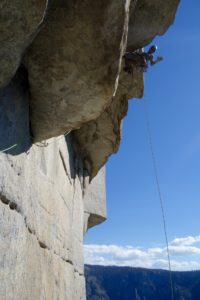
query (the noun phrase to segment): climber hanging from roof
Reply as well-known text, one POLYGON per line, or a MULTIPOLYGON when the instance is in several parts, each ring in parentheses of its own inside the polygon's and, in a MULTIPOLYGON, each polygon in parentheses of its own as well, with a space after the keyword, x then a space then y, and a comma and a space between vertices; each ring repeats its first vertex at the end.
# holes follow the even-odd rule
POLYGON ((157 63, 158 62, 163 60, 163 57, 159 56, 158 56, 155 60, 153 55, 157 49, 157 46, 153 45, 152 45, 147 52, 144 52, 142 48, 135 50, 132 52, 126 52, 123 57, 125 61, 124 71, 130 74, 132 74, 134 69, 135 69, 138 71, 146 72, 149 66, 149 62, 151 66, 157 63))

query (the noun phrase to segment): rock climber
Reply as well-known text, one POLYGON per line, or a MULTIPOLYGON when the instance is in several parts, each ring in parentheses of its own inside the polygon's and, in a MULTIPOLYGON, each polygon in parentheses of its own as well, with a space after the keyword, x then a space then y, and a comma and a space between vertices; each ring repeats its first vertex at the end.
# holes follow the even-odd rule
POLYGON ((132 51, 134 52, 126 52, 123 57, 125 62, 124 71, 130 74, 132 74, 134 69, 135 69, 139 71, 146 72, 149 66, 150 65, 148 64, 153 65, 164 59, 160 56, 158 56, 155 60, 153 55, 157 49, 157 46, 153 45, 152 45, 147 52, 144 52, 142 48, 132 51))

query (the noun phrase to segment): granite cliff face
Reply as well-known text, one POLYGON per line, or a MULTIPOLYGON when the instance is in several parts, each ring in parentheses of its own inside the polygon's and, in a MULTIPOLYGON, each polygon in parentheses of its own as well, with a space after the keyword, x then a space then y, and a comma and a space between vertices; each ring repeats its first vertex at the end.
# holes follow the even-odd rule
POLYGON ((109 156, 118 150, 121 137, 121 122, 128 110, 128 99, 132 97, 142 98, 143 92, 143 72, 134 71, 132 76, 123 71, 123 57, 125 50, 132 51, 146 45, 158 34, 163 34, 173 21, 179 0, 171 0, 164 3, 158 0, 137 0, 70 1, 66 0, 34 1, 1 1, 0 8, 0 137, 0 238, 0 299, 5 300, 53 299, 66 300, 85 299, 85 288, 83 272, 83 238, 87 229, 104 221, 106 217, 105 200, 105 176, 104 165, 109 156))

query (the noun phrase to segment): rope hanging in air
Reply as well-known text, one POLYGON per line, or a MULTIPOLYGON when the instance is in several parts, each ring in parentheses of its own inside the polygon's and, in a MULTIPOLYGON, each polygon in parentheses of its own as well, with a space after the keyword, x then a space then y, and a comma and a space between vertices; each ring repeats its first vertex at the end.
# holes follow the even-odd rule
POLYGON ((166 223, 166 219, 164 207, 162 194, 161 191, 159 179, 157 165, 152 139, 151 129, 148 112, 146 100, 144 98, 145 115, 145 119, 147 131, 149 142, 150 149, 153 167, 154 171, 156 186, 159 198, 160 205, 162 217, 163 225, 164 232, 166 245, 168 262, 169 276, 169 281, 171 293, 171 300, 174 300, 174 293, 172 276, 171 263, 169 247, 167 231, 166 223))

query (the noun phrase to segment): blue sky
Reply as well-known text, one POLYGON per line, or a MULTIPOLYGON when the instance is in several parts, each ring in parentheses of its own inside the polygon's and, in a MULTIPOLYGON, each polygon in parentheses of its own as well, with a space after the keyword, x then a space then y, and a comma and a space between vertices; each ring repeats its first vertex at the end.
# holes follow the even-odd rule
MULTIPOLYGON (((164 36, 156 38, 155 43, 158 47, 158 55, 165 57, 162 62, 150 68, 145 75, 145 99, 148 109, 154 148, 167 221, 168 240, 173 244, 175 238, 181 238, 194 237, 194 243, 185 246, 199 249, 200 221, 200 92, 200 20, 199 16, 200 8, 200 1, 196 0, 192 1, 182 0, 174 23, 164 36)), ((161 213, 155 182, 145 120, 144 100, 131 99, 129 103, 129 111, 123 125, 123 137, 119 152, 111 157, 107 165, 107 201, 108 219, 105 223, 90 230, 86 236, 85 245, 115 245, 126 250, 127 245, 136 249, 141 249, 148 251, 157 247, 164 249, 165 245, 161 213)), ((175 256, 176 261, 189 262, 185 269, 194 268, 200 268, 200 252, 188 248, 175 256), (192 261, 198 263, 192 266, 192 261)), ((100 251, 103 260, 105 255, 100 251)), ((164 259, 159 256, 154 259, 164 259)))

